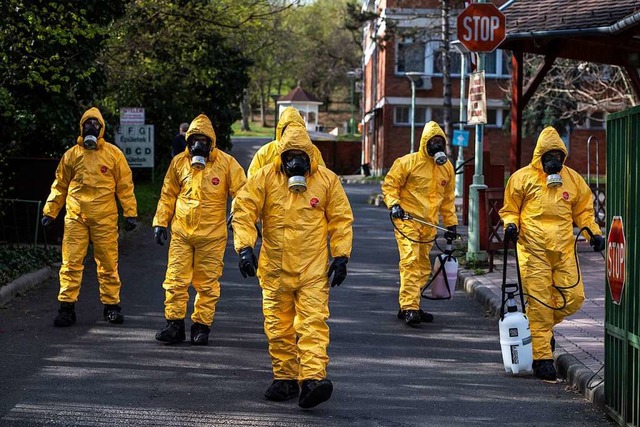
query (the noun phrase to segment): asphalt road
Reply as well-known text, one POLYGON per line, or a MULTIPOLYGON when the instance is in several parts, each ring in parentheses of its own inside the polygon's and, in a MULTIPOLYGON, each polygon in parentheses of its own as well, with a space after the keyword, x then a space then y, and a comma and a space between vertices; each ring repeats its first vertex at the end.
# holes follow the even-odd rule
MULTIPOLYGON (((274 426, 368 426, 525 425, 529 426, 574 425, 596 426, 612 425, 598 409, 562 384, 547 384, 529 377, 511 378, 502 368, 496 319, 486 318, 480 306, 459 290, 451 301, 428 301, 422 306, 435 315, 434 323, 412 328, 397 319, 398 256, 386 210, 365 203, 369 195, 378 189, 371 185, 346 185, 356 218, 354 247, 346 283, 331 290, 331 336, 329 376, 334 382, 333 399, 309 411, 300 410, 295 401, 280 403, 266 401, 262 394, 271 381, 271 367, 263 332, 259 287, 256 279, 243 279, 237 268, 237 258, 230 241, 226 251, 221 298, 218 304, 209 346, 167 345, 155 341, 154 333, 164 325, 162 284, 167 258, 167 246, 156 246, 148 225, 127 235, 120 248, 120 272, 123 283, 122 304, 126 319, 124 325, 111 325, 102 320, 93 260, 88 260, 80 299, 77 305, 78 324, 69 328, 53 328, 52 321, 57 309, 57 279, 52 279, 0 311, 0 425, 28 426, 33 425, 138 425, 191 426, 195 425, 274 426)), ((233 155, 249 157, 257 142, 236 143, 233 155)))

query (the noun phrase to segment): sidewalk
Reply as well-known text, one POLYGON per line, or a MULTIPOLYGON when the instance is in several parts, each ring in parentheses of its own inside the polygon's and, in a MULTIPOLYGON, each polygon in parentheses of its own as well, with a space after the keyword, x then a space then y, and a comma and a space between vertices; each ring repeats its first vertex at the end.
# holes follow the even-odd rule
MULTIPOLYGON (((601 253, 595 253, 584 239, 578 241, 578 252, 585 291, 585 300, 580 310, 555 327, 556 350, 554 356, 559 376, 599 407, 604 407, 604 323, 606 286, 605 281, 605 262, 601 253)), ((459 278, 466 292, 483 304, 491 315, 498 317, 500 312, 501 290, 503 271, 503 254, 497 254, 494 258, 494 269, 492 273, 477 275, 468 270, 460 270, 459 278)), ((513 283, 517 281, 515 257, 510 255, 507 262, 507 283, 513 283)), ((458 232, 466 236, 468 227, 459 225, 458 232)))

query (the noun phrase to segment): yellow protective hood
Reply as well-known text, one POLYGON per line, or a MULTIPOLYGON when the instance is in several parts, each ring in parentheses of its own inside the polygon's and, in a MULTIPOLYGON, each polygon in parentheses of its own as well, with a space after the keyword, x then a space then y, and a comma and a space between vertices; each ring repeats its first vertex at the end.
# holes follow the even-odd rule
POLYGON ((542 171, 543 169, 541 158, 544 153, 553 150, 559 150, 563 152, 565 156, 563 164, 568 154, 565 144, 554 127, 549 126, 543 129, 538 138, 531 163, 532 167, 542 171))
POLYGON ((211 139, 212 143, 212 148, 210 154, 209 152, 208 160, 213 161, 217 155, 216 142, 216 136, 211 122, 209 118, 204 114, 200 114, 191 122, 185 136, 188 142, 190 136, 198 134, 203 135, 211 139))
POLYGON ((83 145, 83 139, 82 134, 84 122, 91 118, 97 119, 101 125, 101 129, 100 129, 97 143, 98 149, 102 147, 105 143, 104 137, 105 127, 105 122, 98 108, 93 107, 85 111, 81 119, 79 127, 80 129, 80 136, 77 137, 77 144, 81 146, 83 145))
POLYGON ((318 162, 314 154, 313 145, 310 139, 305 125, 293 121, 287 128, 286 132, 279 143, 278 157, 274 161, 275 169, 279 171, 282 166, 282 159, 281 154, 289 150, 300 150, 305 152, 309 156, 310 162, 310 174, 313 174, 318 168, 318 162))
POLYGON ((278 122, 276 129, 276 140, 281 140, 284 129, 289 125, 293 123, 298 123, 305 126, 304 120, 297 109, 293 107, 286 107, 283 111, 278 122))
POLYGON ((436 121, 431 121, 425 124, 421 137, 420 142, 419 152, 425 156, 425 157, 433 159, 428 155, 427 150, 427 144, 429 140, 435 136, 442 136, 445 140, 445 144, 447 140, 445 133, 436 121))

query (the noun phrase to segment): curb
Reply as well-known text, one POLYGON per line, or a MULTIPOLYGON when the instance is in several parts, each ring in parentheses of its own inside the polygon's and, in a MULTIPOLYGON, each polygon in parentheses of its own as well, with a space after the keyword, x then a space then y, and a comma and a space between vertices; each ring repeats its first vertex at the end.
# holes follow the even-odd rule
POLYGON ((25 274, 4 286, 0 290, 0 307, 4 306, 16 297, 31 288, 47 280, 51 275, 52 271, 51 267, 45 267, 36 271, 25 274))
MULTIPOLYGON (((555 358, 558 376, 564 379, 569 386, 578 391, 588 400, 600 409, 605 410, 605 405, 604 382, 590 369, 572 355, 568 353, 563 353, 553 357, 555 358)), ((464 270, 460 270, 458 281, 462 283, 464 291, 481 304, 486 309, 488 314, 492 317, 499 317, 500 309, 501 302, 499 297, 489 288, 476 279, 472 272, 464 270)))

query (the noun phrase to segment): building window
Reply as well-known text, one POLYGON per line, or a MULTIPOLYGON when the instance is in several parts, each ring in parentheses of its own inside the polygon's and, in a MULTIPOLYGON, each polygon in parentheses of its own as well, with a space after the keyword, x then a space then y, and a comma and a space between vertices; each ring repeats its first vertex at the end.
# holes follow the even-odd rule
MULTIPOLYGON (((485 74, 488 76, 509 78, 511 73, 511 56, 504 51, 498 49, 493 52, 485 54, 485 74)), ((427 57, 426 75, 442 76, 442 53, 439 42, 433 42, 428 44, 427 57)), ((450 56, 451 60, 450 71, 450 76, 460 76, 461 59, 460 53, 452 49, 450 56)), ((468 57, 466 63, 466 72, 468 75, 471 71, 470 57, 468 57)))
MULTIPOLYGON (((431 119, 437 123, 442 126, 444 125, 444 108, 434 107, 431 112, 431 119)), ((453 108, 451 118, 450 118, 452 123, 457 124, 459 121, 460 116, 460 112, 459 108, 453 108)))
MULTIPOLYGON (((394 125, 411 125, 410 118, 411 106, 395 106, 394 109, 394 125)), ((427 121, 427 108, 423 107, 416 107, 415 118, 414 116, 415 125, 424 125, 427 121)))
POLYGON ((408 72, 425 72, 425 42, 414 42, 410 40, 408 41, 404 41, 397 44, 396 73, 400 74, 408 72))

